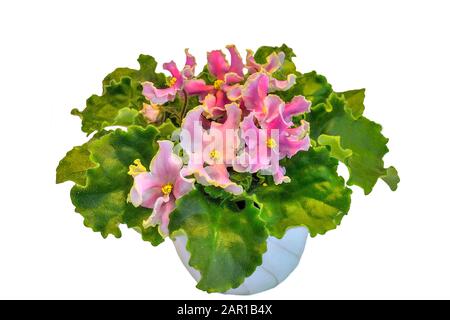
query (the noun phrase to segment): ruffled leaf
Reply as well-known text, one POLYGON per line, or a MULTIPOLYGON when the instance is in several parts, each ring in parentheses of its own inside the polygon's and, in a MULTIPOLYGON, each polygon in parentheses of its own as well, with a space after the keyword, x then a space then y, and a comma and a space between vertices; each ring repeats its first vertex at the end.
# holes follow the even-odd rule
POLYGON ((230 180, 238 184, 243 187, 244 190, 247 191, 249 190, 253 181, 253 177, 252 174, 248 173, 235 172, 231 172, 230 175, 230 180))
POLYGON ((202 192, 195 190, 177 201, 177 208, 171 215, 169 227, 172 237, 181 232, 185 233, 188 239, 187 248, 191 255, 189 264, 201 273, 201 278, 196 287, 209 292, 223 292, 229 289, 238 287, 262 262, 262 256, 266 249, 267 232, 262 221, 259 217, 259 211, 248 198, 241 202, 241 210, 234 202, 227 202, 221 206, 215 201, 205 196, 202 192))
POLYGON ((158 134, 157 128, 150 126, 145 129, 131 126, 126 132, 119 129, 110 133, 98 140, 91 143, 88 147, 91 154, 91 161, 98 165, 94 168, 88 169, 85 186, 77 185, 72 188, 71 195, 72 201, 76 208, 76 211, 84 217, 84 224, 105 237, 111 234, 117 237, 121 236, 119 225, 123 223, 129 227, 140 229, 144 238, 151 240, 155 246, 163 240, 156 230, 144 230, 141 223, 150 216, 151 210, 144 208, 136 208, 127 202, 127 197, 133 183, 133 179, 128 174, 129 165, 136 159, 148 164, 156 152, 155 140, 158 134))
POLYGON ((56 183, 61 183, 69 181, 72 181, 80 185, 85 185, 86 179, 87 170, 96 166, 96 164, 90 160, 90 153, 88 149, 89 145, 94 141, 100 138, 109 132, 105 131, 101 131, 92 137, 91 140, 80 146, 75 147, 67 153, 65 157, 60 161, 56 171, 56 183))
POLYGON ((104 78, 103 82, 103 86, 105 87, 111 84, 112 81, 119 82, 123 77, 127 77, 138 83, 141 83, 146 81, 153 82, 157 87, 165 85, 166 78, 164 74, 156 72, 157 62, 152 56, 146 55, 141 54, 137 60, 140 66, 139 70, 128 68, 118 68, 104 78))
POLYGON ((295 96, 300 95, 304 96, 308 100, 312 103, 311 108, 319 104, 326 102, 326 100, 332 92, 332 88, 324 76, 318 74, 314 71, 308 73, 302 74, 297 73, 296 83, 293 87, 286 91, 276 92, 284 101, 291 101, 295 96))
POLYGON ((266 62, 266 58, 275 51, 277 53, 282 52, 285 54, 285 59, 291 61, 292 61, 292 58, 296 57, 296 56, 293 50, 285 44, 280 45, 279 47, 275 46, 262 46, 258 48, 254 56, 256 62, 262 64, 266 62))
POLYGON ((145 126, 146 122, 142 115, 138 111, 142 110, 143 102, 146 100, 142 94, 142 86, 134 81, 130 78, 125 77, 118 82, 113 81, 104 88, 104 92, 102 96, 94 95, 89 98, 86 103, 86 108, 82 111, 73 108, 72 114, 79 116, 82 120, 82 130, 88 134, 95 131, 99 131, 108 126, 129 126, 135 124, 145 126))
POLYGON ((86 181, 86 173, 88 169, 96 166, 97 165, 90 160, 90 153, 87 147, 88 143, 75 147, 67 153, 65 157, 60 161, 56 171, 56 183, 62 183, 68 181, 72 181, 80 185, 85 185, 86 181))
POLYGON ((365 89, 347 91, 342 93, 334 93, 326 78, 313 71, 305 74, 297 74, 296 83, 290 90, 276 93, 287 102, 297 95, 302 95, 312 102, 311 111, 306 117, 310 123, 311 132, 310 136, 320 144, 330 147, 332 156, 346 164, 350 171, 350 177, 348 184, 361 186, 366 194, 370 193, 377 180, 382 177, 388 184, 392 190, 396 190, 399 180, 398 175, 395 175, 393 170, 384 169, 383 156, 388 151, 386 144, 388 140, 381 133, 381 126, 363 117, 365 89))
MULTIPOLYGON (((216 199, 222 203, 229 200, 234 201, 238 201, 236 200, 242 199, 242 195, 235 195, 229 192, 222 188, 211 185, 207 186, 201 186, 203 187, 197 186, 197 187, 204 191, 207 195, 213 199, 216 199)), ((243 190, 247 191, 251 188, 253 181, 253 176, 249 173, 244 173, 231 171, 230 174, 230 180, 238 185, 242 186, 243 190)))
POLYGON ((392 166, 388 168, 387 167, 385 175, 381 177, 390 188, 394 192, 397 188, 400 181, 400 179, 398 175, 398 173, 395 167, 392 166))
POLYGON ((345 97, 347 103, 347 107, 351 110, 353 117, 357 119, 358 118, 363 114, 365 108, 364 104, 365 94, 365 89, 358 89, 356 90, 352 90, 340 93, 345 97))
POLYGON ((266 227, 271 235, 281 239, 288 228, 295 226, 306 226, 312 236, 324 233, 337 227, 340 223, 344 215, 348 212, 350 205, 351 190, 345 186, 345 180, 337 174, 337 160, 330 157, 329 152, 325 147, 319 147, 305 152, 301 152, 285 163, 287 175, 291 178, 291 182, 278 185, 269 185, 256 188, 254 192, 256 201, 261 206, 261 217, 266 223, 266 227))
POLYGON ((342 162, 345 162, 347 158, 351 156, 353 152, 349 149, 343 149, 340 142, 340 136, 332 136, 324 134, 321 134, 318 139, 318 143, 321 145, 326 145, 330 147, 331 152, 331 156, 337 159, 342 162))
POLYGON ((292 60, 296 56, 293 50, 285 44, 283 44, 279 47, 275 46, 263 46, 259 48, 256 52, 254 56, 256 62, 261 64, 265 63, 268 56, 274 52, 278 53, 282 51, 285 55, 285 60, 283 64, 280 69, 276 71, 273 75, 276 78, 280 80, 285 80, 289 74, 298 74, 296 67, 292 60))
POLYGON ((173 133, 177 128, 170 119, 167 119, 165 122, 158 126, 159 135, 160 139, 164 140, 166 139, 170 141, 173 133))
POLYGON ((209 71, 207 63, 203 68, 201 72, 198 74, 196 78, 199 79, 204 80, 206 84, 213 84, 216 79, 209 71))
MULTIPOLYGON (((319 143, 330 145, 330 143, 325 141, 323 135, 340 137, 340 145, 342 149, 349 149, 353 153, 343 161, 349 169, 350 175, 348 182, 349 185, 357 185, 364 189, 365 194, 369 194, 379 178, 388 175, 387 170, 384 166, 383 156, 388 152, 387 144, 388 139, 381 134, 382 126, 361 116, 355 120, 344 96, 332 93, 326 103, 313 108, 310 114, 311 131, 311 135, 314 139, 318 139, 319 143)), ((391 189, 395 190, 397 184, 395 179, 388 179, 391 189)))
POLYGON ((213 199, 217 199, 221 201, 225 201, 231 199, 233 196, 233 194, 229 192, 228 192, 222 188, 211 185, 207 186, 204 186, 202 189, 206 194, 207 195, 213 199))

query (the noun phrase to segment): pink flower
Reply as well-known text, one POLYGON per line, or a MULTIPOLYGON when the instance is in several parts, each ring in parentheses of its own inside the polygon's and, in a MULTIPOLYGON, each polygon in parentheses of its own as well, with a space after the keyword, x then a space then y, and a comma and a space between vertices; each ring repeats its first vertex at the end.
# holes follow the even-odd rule
POLYGON ((206 186, 211 185, 222 188, 231 193, 235 194, 239 194, 243 192, 242 187, 231 181, 228 173, 227 168, 233 165, 239 145, 238 129, 241 117, 241 111, 239 107, 236 103, 232 103, 225 106, 226 120, 222 123, 206 120, 203 115, 203 110, 202 106, 192 109, 186 116, 182 125, 182 131, 180 137, 182 148, 189 158, 187 172, 194 175, 198 183, 206 186))
POLYGON ((261 72, 269 75, 270 77, 269 88, 270 92, 279 90, 283 91, 287 90, 292 87, 295 83, 296 77, 294 74, 289 74, 286 80, 279 80, 271 75, 281 68, 284 62, 285 58, 284 52, 280 52, 278 53, 274 52, 266 58, 266 63, 261 65, 256 62, 254 58, 253 52, 247 49, 246 66, 250 74, 261 72))
POLYGON ((203 100, 203 107, 205 116, 210 119, 216 119, 220 117, 225 114, 225 105, 221 105, 222 103, 217 104, 217 92, 216 95, 212 94, 208 94, 203 100))
POLYGON ((239 83, 244 80, 244 75, 243 71, 244 65, 239 53, 234 45, 229 45, 227 48, 230 54, 231 63, 228 62, 224 54, 221 50, 215 50, 208 52, 207 57, 208 65, 207 63, 208 70, 215 80, 213 85, 206 85, 203 80, 191 80, 186 85, 186 91, 190 94, 195 94, 200 95, 202 102, 208 97, 205 106, 207 117, 215 118, 224 114, 224 106, 239 99, 241 95, 241 87, 239 83))
POLYGON ((186 56, 186 60, 185 65, 182 71, 178 69, 175 62, 171 61, 163 64, 163 69, 164 69, 170 72, 172 77, 167 81, 168 87, 166 88, 156 88, 152 82, 146 82, 142 83, 143 89, 143 94, 151 103, 156 104, 163 104, 169 101, 173 101, 179 91, 183 89, 184 82, 194 77, 196 62, 194 57, 188 52, 188 48, 185 51, 186 56))
POLYGON ((278 131, 278 147, 280 159, 287 157, 289 158, 293 156, 299 151, 303 150, 304 151, 308 150, 310 143, 308 134, 309 130, 309 125, 306 121, 302 120, 300 126, 296 128, 291 128, 294 124, 291 118, 309 111, 310 103, 300 96, 295 97, 291 102, 286 104, 279 96, 273 95, 268 95, 264 100, 264 105, 265 109, 258 119, 261 128, 267 131, 267 135, 271 136, 271 131, 276 130, 278 131))
POLYGON ((269 91, 269 82, 270 80, 268 75, 263 73, 258 72, 251 75, 243 86, 242 91, 242 99, 247 110, 255 112, 257 114, 262 114, 264 109, 264 100, 267 95, 269 91))
POLYGON ((231 60, 231 64, 229 64, 225 56, 221 50, 215 50, 208 52, 207 56, 208 64, 208 69, 211 74, 218 80, 226 81, 228 77, 228 80, 235 83, 243 80, 244 75, 243 71, 244 65, 239 53, 234 45, 228 45, 227 48, 230 54, 231 60))
POLYGON ((155 104, 148 104, 144 103, 141 111, 145 118, 151 123, 155 123, 159 121, 161 114, 161 108, 159 105, 155 104))
POLYGON ((239 172, 247 172, 254 173, 259 172, 265 175, 272 175, 274 179, 275 184, 279 184, 285 182, 290 182, 289 177, 285 176, 285 169, 279 165, 280 156, 279 151, 278 137, 279 133, 277 130, 271 130, 259 128, 256 125, 256 120, 253 112, 242 120, 241 127, 243 138, 246 144, 244 151, 240 154, 238 159, 233 168, 239 172))
POLYGON ((271 117, 278 116, 281 112, 281 116, 286 122, 291 123, 292 117, 309 111, 311 103, 302 96, 295 96, 290 102, 285 104, 281 99, 274 95, 268 95, 270 83, 270 78, 267 74, 258 72, 251 75, 247 80, 242 89, 242 99, 247 110, 254 113, 256 118, 260 121, 266 121, 267 115, 270 110, 271 114, 271 117), (275 102, 275 106, 271 105, 275 102))
POLYGON ((163 141, 158 141, 159 147, 159 151, 152 160, 150 166, 150 172, 146 172, 145 168, 137 161, 135 166, 130 166, 130 170, 129 174, 134 177, 134 183, 129 196, 130 202, 136 207, 140 206, 153 209, 153 213, 144 223, 144 227, 159 225, 159 229, 162 235, 168 235, 169 214, 175 209, 175 200, 190 192, 193 188, 193 180, 185 178, 186 174, 184 169, 182 159, 173 153, 173 142, 165 140, 163 141))
POLYGON ((243 153, 239 155, 239 160, 233 168, 237 171, 245 171, 254 173, 259 171, 264 174, 272 174, 276 184, 290 181, 286 175, 284 168, 279 165, 279 160, 286 157, 290 158, 298 152, 302 150, 307 151, 310 145, 309 132, 309 125, 306 121, 302 120, 300 126, 293 128, 292 117, 303 113, 309 111, 310 103, 300 96, 296 97, 287 104, 276 95, 268 95, 256 104, 253 111, 242 121, 241 127, 242 133, 246 146, 243 153))

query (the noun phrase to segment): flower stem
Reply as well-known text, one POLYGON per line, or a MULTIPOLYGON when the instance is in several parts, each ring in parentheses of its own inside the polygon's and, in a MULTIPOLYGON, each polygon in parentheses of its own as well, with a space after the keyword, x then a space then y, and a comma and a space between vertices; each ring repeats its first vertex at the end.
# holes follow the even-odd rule
POLYGON ((187 112, 188 97, 187 93, 183 88, 184 100, 184 104, 181 111, 180 116, 180 126, 181 124, 182 118, 183 120, 187 112))

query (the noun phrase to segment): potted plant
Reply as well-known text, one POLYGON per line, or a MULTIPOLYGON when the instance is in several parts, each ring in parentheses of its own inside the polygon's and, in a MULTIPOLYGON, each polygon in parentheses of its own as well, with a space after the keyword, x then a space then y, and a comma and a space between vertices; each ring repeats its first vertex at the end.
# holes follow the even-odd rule
POLYGON ((186 50, 185 66, 181 69, 172 61, 162 64, 168 75, 156 71, 157 63, 153 57, 144 55, 139 56, 140 69, 118 68, 104 78, 102 94, 90 96, 83 111, 75 109, 71 113, 81 118, 82 130, 91 137, 87 142, 70 150, 60 162, 56 174, 57 183, 74 181, 71 196, 76 211, 84 217, 84 224, 104 236, 121 237, 121 224, 142 234, 142 239, 156 246, 168 239, 172 240, 182 261, 197 281, 200 290, 237 294, 251 294, 269 289, 285 279, 299 262, 308 234, 312 237, 336 228, 350 209, 351 185, 360 186, 368 195, 380 177, 394 191, 399 181, 396 168, 384 166, 383 157, 388 151, 380 125, 363 117, 365 89, 335 92, 325 77, 314 72, 302 73, 295 68, 293 51, 285 45, 278 47, 261 47, 254 53, 248 49, 245 62, 234 45, 227 47, 229 58, 219 49, 207 53, 207 66, 196 74, 196 59, 186 50), (346 182, 336 171, 340 161, 349 169, 349 177, 346 182))

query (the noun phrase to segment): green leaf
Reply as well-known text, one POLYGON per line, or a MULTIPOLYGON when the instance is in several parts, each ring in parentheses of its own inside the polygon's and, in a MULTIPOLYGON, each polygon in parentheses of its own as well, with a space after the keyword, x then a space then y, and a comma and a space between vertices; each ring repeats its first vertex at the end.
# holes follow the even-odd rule
POLYGON ((331 151, 331 156, 337 159, 342 162, 345 162, 347 158, 351 156, 353 152, 349 149, 343 149, 341 146, 340 140, 341 140, 340 136, 332 136, 324 134, 323 134, 319 136, 318 141, 319 144, 329 146, 331 151))
POLYGON ((158 126, 159 136, 162 139, 166 139, 170 140, 173 132, 177 129, 177 128, 170 119, 167 119, 165 122, 158 126))
POLYGON ((164 239, 159 232, 158 228, 157 227, 153 227, 143 228, 141 225, 139 228, 139 233, 141 234, 142 240, 149 242, 154 246, 158 246, 160 244, 164 242, 164 239))
POLYGON ((142 163, 149 163, 157 151, 154 142, 158 133, 157 129, 152 126, 145 128, 131 126, 127 132, 118 129, 90 144, 88 148, 91 153, 91 160, 97 164, 97 167, 87 170, 86 186, 77 185, 72 188, 71 195, 72 201, 76 208, 76 211, 84 217, 84 224, 97 232, 101 232, 102 236, 106 237, 111 234, 117 237, 122 236, 119 226, 122 222, 131 228, 140 228, 144 236, 148 239, 151 232, 155 239, 154 245, 163 240, 154 236, 156 230, 144 230, 141 222, 150 216, 152 210, 144 208, 136 208, 126 201, 134 180, 128 174, 129 165, 136 159, 140 159, 142 163))
POLYGON ((302 95, 310 101, 311 101, 313 107, 322 103, 325 103, 327 99, 332 92, 332 88, 324 76, 318 74, 314 71, 308 73, 302 74, 297 74, 296 82, 294 86, 288 90, 284 92, 276 92, 283 100, 288 101, 292 100, 292 98, 298 95, 302 95))
POLYGON ((247 198, 241 203, 243 208, 239 209, 233 202, 227 202, 221 206, 215 201, 207 197, 199 191, 195 190, 177 201, 177 208, 171 215, 169 227, 172 238, 180 232, 187 235, 187 249, 191 255, 189 264, 201 273, 201 278, 196 287, 209 292, 223 292, 229 289, 238 287, 262 262, 262 256, 266 249, 267 232, 262 221, 259 217, 259 210, 254 206, 253 201, 247 198))
POLYGON ((392 191, 395 191, 397 188, 400 181, 400 179, 398 175, 398 173, 395 167, 392 166, 386 169, 386 173, 385 175, 381 177, 388 185, 392 191))
MULTIPOLYGON (((321 144, 331 147, 332 155, 346 164, 350 172, 349 184, 357 185, 363 188, 366 194, 370 193, 379 177, 389 176, 386 169, 384 168, 383 157, 388 150, 386 144, 388 140, 381 133, 381 126, 362 116, 364 109, 365 89, 353 90, 341 93, 334 93, 331 86, 324 77, 314 72, 298 75, 295 85, 289 91, 276 93, 287 102, 297 95, 302 95, 312 102, 311 113, 307 115, 307 119, 311 124, 311 137, 321 144)), ((385 178, 392 190, 396 189, 398 177, 385 178)))
POLYGON ((355 90, 352 90, 340 93, 345 96, 345 98, 347 102, 347 106, 351 111, 352 114, 355 119, 359 118, 363 113, 365 108, 364 105, 365 93, 365 89, 359 89, 355 90))
POLYGON ((56 171, 56 183, 62 183, 68 181, 72 181, 80 185, 85 185, 86 181, 86 173, 88 169, 97 166, 89 159, 90 153, 87 147, 88 143, 83 144, 83 145, 75 147, 67 153, 65 157, 60 161, 56 171))
POLYGON ((230 180, 242 186, 245 191, 248 191, 250 188, 253 181, 253 177, 252 174, 248 173, 244 173, 232 171, 230 174, 230 180))
MULTIPOLYGON (((381 134, 381 126, 378 124, 362 116, 356 119, 352 115, 344 96, 332 93, 326 103, 312 109, 309 120, 311 124, 311 137, 330 146, 329 142, 324 142, 324 135, 340 137, 340 144, 342 149, 349 149, 353 153, 343 161, 349 169, 350 175, 348 182, 349 185, 357 185, 364 189, 365 194, 369 194, 379 178, 385 176, 387 173, 384 167, 383 157, 388 151, 387 145, 388 139, 381 134)), ((333 148, 333 155, 336 155, 336 148, 333 148)))
POLYGON ((224 201, 228 200, 233 197, 233 194, 226 191, 222 188, 211 185, 207 186, 204 186, 202 189, 207 195, 214 199, 218 199, 224 201))
POLYGON ((141 112, 135 109, 131 109, 126 107, 127 108, 124 108, 120 109, 112 124, 113 125, 123 126, 127 127, 133 125, 138 125, 143 126, 145 127, 148 123, 145 119, 141 112))
POLYGON ((281 239, 288 228, 296 226, 306 226, 312 236, 324 233, 337 227, 340 223, 344 215, 349 211, 351 190, 345 186, 345 180, 336 173, 338 161, 330 157, 329 152, 325 147, 319 147, 305 152, 300 152, 286 163, 286 174, 291 178, 291 182, 278 185, 261 186, 255 189, 255 197, 261 208, 261 217, 266 223, 266 227, 271 235, 281 239))
POLYGON ((132 124, 137 124, 142 125, 142 120, 137 111, 141 110, 145 99, 142 94, 142 86, 134 82, 129 78, 123 78, 118 82, 112 81, 111 84, 105 87, 105 91, 102 96, 94 95, 87 100, 86 107, 82 112, 77 109, 72 110, 72 114, 79 116, 82 120, 82 130, 89 134, 97 130, 101 130, 108 126, 128 126, 132 124), (136 110, 134 112, 129 110, 136 110))
POLYGON ((213 84, 216 79, 215 78, 212 74, 210 74, 207 63, 203 68, 201 72, 198 74, 197 78, 200 79, 204 80, 206 84, 213 84))
MULTIPOLYGON (((226 201, 237 201, 242 199, 243 195, 234 195, 222 188, 211 185, 209 186, 197 186, 197 188, 203 191, 207 195, 213 199, 220 201, 220 205, 226 201)), ((230 174, 230 180, 242 186, 244 191, 248 191, 252 185, 253 179, 252 174, 248 173, 243 173, 232 171, 230 174)))
POLYGON ((105 77, 103 81, 103 86, 105 87, 111 84, 112 81, 116 82, 120 82, 123 77, 127 77, 138 83, 141 83, 147 81, 153 82, 157 86, 165 86, 166 76, 162 73, 158 73, 155 71, 157 66, 157 62, 152 56, 140 54, 138 61, 141 69, 137 70, 128 68, 118 68, 114 71, 105 77))
POLYGON ((262 64, 266 63, 266 59, 270 54, 274 52, 278 53, 283 51, 285 55, 285 60, 281 68, 272 75, 279 80, 284 80, 290 74, 298 74, 296 67, 292 60, 292 58, 296 56, 292 49, 285 44, 279 47, 263 46, 259 48, 256 52, 254 56, 256 62, 262 64))
POLYGON ((266 58, 272 53, 275 52, 279 53, 280 52, 284 52, 285 54, 285 59, 292 62, 292 58, 296 56, 293 50, 285 44, 283 44, 279 47, 275 46, 262 46, 256 50, 254 57, 256 62, 262 64, 266 62, 266 58))
POLYGON ((60 161, 58 166, 56 170, 56 184, 62 183, 68 181, 72 181, 80 185, 85 185, 86 181, 86 176, 87 170, 96 166, 96 164, 90 160, 90 153, 88 148, 91 143, 107 133, 107 131, 101 131, 92 137, 91 140, 80 146, 75 147, 67 153, 65 157, 60 161))

